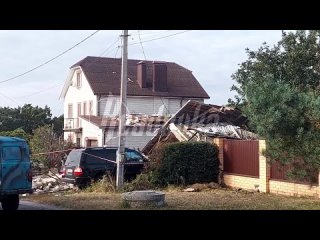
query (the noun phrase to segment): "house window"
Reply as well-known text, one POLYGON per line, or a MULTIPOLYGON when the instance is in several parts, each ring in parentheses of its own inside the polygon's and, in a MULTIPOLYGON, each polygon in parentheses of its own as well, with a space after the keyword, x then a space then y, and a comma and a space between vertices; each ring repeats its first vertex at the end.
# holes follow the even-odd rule
POLYGON ((87 110, 86 112, 87 108, 87 103, 85 102, 83 102, 83 115, 86 115, 87 114, 87 110))
POLYGON ((80 147, 80 138, 77 137, 76 140, 76 146, 79 147, 80 147))
POLYGON ((92 110, 93 106, 93 101, 89 101, 89 115, 92 115, 93 109, 92 110))
POLYGON ((68 118, 72 118, 73 116, 73 104, 68 104, 68 118))
POLYGON ((68 134, 68 136, 67 141, 71 143, 73 142, 73 135, 72 134, 68 134))
MULTIPOLYGON (((78 117, 81 115, 81 103, 77 103, 77 113, 78 117)), ((77 120, 77 126, 78 128, 81 127, 80 121, 79 117, 77 120)))
POLYGON ((81 86, 81 72, 77 72, 76 74, 77 80, 77 88, 80 88, 81 86))

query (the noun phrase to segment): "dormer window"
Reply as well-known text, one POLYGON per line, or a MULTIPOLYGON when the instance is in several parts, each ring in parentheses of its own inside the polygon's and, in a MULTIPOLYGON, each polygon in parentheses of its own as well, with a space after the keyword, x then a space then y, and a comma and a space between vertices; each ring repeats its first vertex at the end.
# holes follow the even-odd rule
POLYGON ((81 88, 81 72, 77 72, 76 75, 76 84, 77 88, 81 88))

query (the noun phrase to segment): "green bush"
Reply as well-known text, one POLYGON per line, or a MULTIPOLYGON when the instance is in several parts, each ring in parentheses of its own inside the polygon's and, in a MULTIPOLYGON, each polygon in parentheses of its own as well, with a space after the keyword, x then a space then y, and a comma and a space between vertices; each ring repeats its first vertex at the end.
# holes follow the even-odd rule
POLYGON ((150 168, 151 182, 152 185, 163 187, 169 184, 187 184, 211 182, 218 182, 219 168, 220 163, 218 157, 218 153, 219 151, 217 145, 204 142, 184 142, 180 143, 171 143, 163 146, 155 150, 150 157, 152 164, 150 168))

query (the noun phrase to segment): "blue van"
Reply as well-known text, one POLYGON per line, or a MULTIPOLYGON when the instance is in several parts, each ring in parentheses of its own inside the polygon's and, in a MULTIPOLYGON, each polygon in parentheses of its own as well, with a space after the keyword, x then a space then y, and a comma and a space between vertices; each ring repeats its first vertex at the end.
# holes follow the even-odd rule
POLYGON ((19 194, 28 193, 32 193, 32 171, 29 153, 29 148, 27 142, 23 139, 15 137, 8 137, 0 136, 0 199, 3 210, 17 210, 19 206, 19 194))

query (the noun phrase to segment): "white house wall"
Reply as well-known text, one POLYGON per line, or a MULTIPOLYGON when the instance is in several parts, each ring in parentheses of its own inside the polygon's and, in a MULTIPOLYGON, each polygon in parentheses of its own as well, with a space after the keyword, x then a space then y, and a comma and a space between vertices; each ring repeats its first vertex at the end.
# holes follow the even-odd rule
POLYGON ((118 96, 105 96, 101 97, 98 104, 99 106, 99 111, 98 115, 101 116, 115 116, 119 114, 120 110, 120 97, 118 96))
MULTIPOLYGON (((77 108, 78 103, 81 103, 81 114, 85 113, 84 112, 83 106, 83 102, 86 102, 86 108, 87 106, 86 112, 88 116, 89 114, 89 101, 92 101, 92 115, 96 115, 97 107, 96 108, 97 102, 96 97, 93 93, 89 84, 83 72, 81 72, 81 87, 77 89, 76 83, 77 79, 77 71, 75 71, 71 79, 71 84, 68 89, 64 98, 64 119, 68 118, 68 108, 69 104, 72 104, 73 106, 72 118, 77 118, 78 116, 78 106, 77 108)), ((64 135, 64 139, 68 139, 68 133, 67 131, 64 135)), ((81 118, 79 122, 81 128, 83 121, 81 118)), ((67 124, 66 120, 65 122, 65 126, 67 124)), ((76 122, 73 123, 76 124, 76 122)))
MULTIPOLYGON (((175 113, 189 100, 194 100, 198 101, 203 102, 203 99, 183 99, 181 102, 181 98, 171 98, 149 97, 127 97, 127 114, 140 113, 150 115, 171 115, 175 113)), ((99 115, 104 116, 114 116, 119 115, 120 109, 120 96, 103 96, 99 102, 99 115)))
POLYGON ((83 119, 82 120, 82 131, 81 142, 81 146, 85 146, 86 144, 86 139, 91 139, 98 140, 98 146, 103 146, 103 131, 97 126, 83 119))
MULTIPOLYGON (((156 128, 145 128, 141 127, 139 128, 133 127, 130 127, 126 128, 125 133, 126 137, 125 146, 129 148, 138 149, 142 150, 145 145, 152 139, 152 137, 156 135, 156 128)), ((106 130, 105 137, 105 146, 110 147, 117 147, 118 143, 118 129, 116 128, 110 128, 106 130)))

